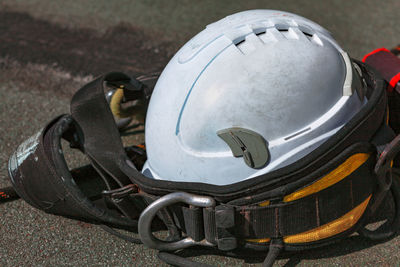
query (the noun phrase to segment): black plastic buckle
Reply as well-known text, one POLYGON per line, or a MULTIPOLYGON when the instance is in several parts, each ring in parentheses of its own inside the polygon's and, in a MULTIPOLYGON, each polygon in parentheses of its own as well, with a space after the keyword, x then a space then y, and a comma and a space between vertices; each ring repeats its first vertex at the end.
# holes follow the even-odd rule
POLYGON ((131 194, 138 193, 138 188, 137 186, 133 184, 130 184, 123 187, 115 189, 109 190, 104 190, 102 193, 103 196, 111 198, 112 200, 116 200, 121 199, 131 194))

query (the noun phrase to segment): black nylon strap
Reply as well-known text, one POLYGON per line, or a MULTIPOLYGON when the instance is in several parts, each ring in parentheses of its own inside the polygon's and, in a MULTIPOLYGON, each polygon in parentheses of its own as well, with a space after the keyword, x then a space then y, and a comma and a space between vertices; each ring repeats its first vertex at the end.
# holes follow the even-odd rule
MULTIPOLYGON (((80 127, 84 137, 83 146, 85 154, 92 160, 104 179, 107 185, 111 184, 109 180, 111 178, 120 188, 131 183, 130 179, 121 170, 120 165, 125 163, 128 159, 122 144, 122 142, 112 114, 110 110, 104 94, 103 83, 107 82, 117 86, 120 82, 124 87, 131 78, 123 73, 110 73, 89 83, 80 89, 73 97, 71 101, 71 115, 80 127)), ((132 201, 126 198, 113 202, 124 214, 132 219, 137 219, 139 213, 132 201)), ((109 188, 110 190, 116 188, 109 188)))
MULTIPOLYGON (((309 196, 291 202, 263 207, 256 207, 249 210, 252 213, 250 217, 259 219, 253 221, 252 225, 263 224, 266 222, 271 223, 270 227, 250 226, 250 232, 248 236, 244 235, 243 238, 258 238, 275 237, 291 235, 307 231, 328 223, 342 216, 365 200, 372 192, 375 184, 374 180, 374 176, 371 172, 372 168, 367 166, 373 161, 369 161, 348 177, 328 188, 309 196), (279 221, 275 220, 278 216, 279 221)), ((237 228, 239 231, 242 227, 237 228)))
MULTIPOLYGON (((19 195, 26 201, 33 206, 49 213, 96 223, 103 223, 126 228, 135 228, 138 222, 136 222, 95 204, 78 186, 75 179, 79 174, 72 175, 63 156, 61 142, 63 134, 75 128, 71 116, 64 115, 56 118, 52 121, 39 133, 35 135, 36 149, 23 161, 18 162, 14 154, 11 158, 11 162, 17 163, 10 171, 10 177, 14 187, 19 195)), ((30 138, 30 142, 34 141, 30 138)))
POLYGON ((213 209, 211 208, 205 208, 204 210, 203 208, 203 213, 204 229, 205 239, 209 242, 213 244, 216 244, 217 235, 216 231, 215 222, 215 213, 213 209))
POLYGON ((183 207, 182 212, 183 210, 183 215, 185 223, 186 223, 185 227, 187 230, 187 234, 191 237, 196 241, 200 241, 204 239, 204 232, 203 217, 203 213, 201 208, 195 207, 188 207, 190 208, 183 207))
MULTIPOLYGON (((236 206, 236 207, 224 205, 215 207, 215 210, 208 209, 204 209, 204 226, 206 240, 210 242, 219 244, 222 239, 233 237, 243 239, 255 239, 276 238, 301 233, 313 229, 337 219, 356 207, 371 195, 376 187, 376 179, 373 171, 374 157, 371 157, 356 170, 344 179, 325 189, 313 194, 294 201, 283 203, 274 204, 262 207, 258 206, 236 206), (234 209, 235 222, 232 232, 232 223, 228 216, 222 217, 226 220, 221 223, 218 219, 220 210, 234 209), (231 234, 231 237, 227 236, 227 232, 231 234), (225 232, 223 230, 225 223, 225 232)), ((185 217, 185 225, 196 225, 192 222, 187 222, 185 217)), ((190 236, 189 232, 194 232, 199 230, 190 229, 187 233, 190 236)))
POLYGON ((114 119, 104 95, 103 86, 104 81, 116 83, 119 81, 124 81, 131 79, 123 73, 110 73, 91 82, 80 89, 73 97, 71 101, 71 115, 78 124, 82 131, 84 136, 84 152, 113 177, 117 183, 121 186, 131 183, 127 176, 120 170, 120 163, 127 159, 120 137, 118 130, 115 124, 114 119))
POLYGON ((233 249, 237 247, 237 238, 235 234, 236 226, 236 219, 235 208, 231 206, 224 205, 220 205, 215 208, 215 222, 217 237, 217 244, 219 249, 224 251, 233 249))

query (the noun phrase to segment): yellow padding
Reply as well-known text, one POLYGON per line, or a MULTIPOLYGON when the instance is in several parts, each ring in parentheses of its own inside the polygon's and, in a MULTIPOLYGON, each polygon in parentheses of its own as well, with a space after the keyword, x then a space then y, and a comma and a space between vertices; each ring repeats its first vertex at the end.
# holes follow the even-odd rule
POLYGON ((265 238, 263 239, 246 239, 247 242, 260 243, 266 243, 270 241, 270 238, 265 238))
POLYGON ((111 99, 110 104, 110 108, 112 112, 113 115, 117 118, 123 118, 130 117, 131 115, 129 112, 121 107, 121 103, 124 96, 124 94, 123 89, 120 88, 116 90, 111 99))
POLYGON ((389 125, 389 113, 390 115, 389 110, 389 106, 387 106, 387 111, 386 124, 389 125))
MULTIPOLYGON (((366 162, 370 155, 367 153, 359 153, 351 156, 343 163, 335 169, 325 176, 312 184, 306 187, 284 197, 284 202, 290 202, 302 198, 320 191, 327 188, 344 179, 366 162)), ((335 235, 348 229, 355 224, 363 213, 369 201, 370 197, 363 202, 363 203, 340 218, 327 224, 315 229, 313 229, 307 232, 291 236, 285 237, 284 240, 287 243, 298 243, 309 242, 335 235)), ((247 239, 248 242, 263 243, 269 242, 270 238, 266 238, 262 239, 247 239)), ((257 205, 261 206, 268 206, 271 202, 268 200, 257 205)))
POLYGON ((316 241, 336 235, 349 229, 356 224, 364 212, 369 202, 371 195, 355 208, 341 217, 331 222, 314 229, 298 234, 284 237, 284 243, 304 243, 316 241))
POLYGON ((267 206, 271 203, 270 202, 268 199, 267 201, 265 201, 261 203, 257 204, 262 207, 267 206))
MULTIPOLYGON (((345 178, 358 168, 369 158, 370 154, 364 153, 358 153, 350 157, 343 163, 324 177, 310 185, 284 197, 284 202, 288 202, 296 200, 320 191, 340 181, 345 178)), ((268 199, 267 201, 257 204, 260 206, 267 206, 271 203, 268 199)))
MULTIPOLYGON (((349 229, 356 224, 364 212, 369 202, 371 195, 369 197, 356 207, 352 210, 341 217, 331 222, 321 226, 299 234, 284 237, 284 243, 304 243, 316 241, 336 235, 349 229)), ((265 238, 263 239, 247 239, 246 242, 262 243, 266 243, 270 241, 270 238, 265 238)))
POLYGON ((364 153, 358 153, 350 157, 343 163, 334 170, 322 178, 318 180, 309 186, 292 193, 284 197, 284 202, 288 202, 296 200, 312 194, 320 191, 327 188, 349 176, 351 173, 357 169, 369 158, 370 154, 364 153))

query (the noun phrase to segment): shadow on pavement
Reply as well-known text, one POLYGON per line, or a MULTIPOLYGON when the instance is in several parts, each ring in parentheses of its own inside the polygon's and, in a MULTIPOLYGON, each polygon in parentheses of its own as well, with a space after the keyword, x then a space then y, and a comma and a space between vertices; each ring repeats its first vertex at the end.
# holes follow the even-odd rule
POLYGON ((0 16, 0 57, 9 57, 21 63, 30 63, 45 64, 55 67, 59 67, 74 74, 85 75, 99 75, 111 71, 119 70, 133 74, 153 72, 163 68, 170 57, 171 44, 166 42, 153 46, 154 39, 142 30, 126 24, 120 24, 107 30, 103 35, 91 29, 74 29, 64 28, 58 25, 34 18, 28 14, 22 13, 1 11, 0 16))

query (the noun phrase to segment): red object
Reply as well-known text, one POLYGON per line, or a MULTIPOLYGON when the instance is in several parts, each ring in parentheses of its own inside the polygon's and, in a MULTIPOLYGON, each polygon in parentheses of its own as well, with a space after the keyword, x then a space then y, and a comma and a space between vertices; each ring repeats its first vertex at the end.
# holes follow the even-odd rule
POLYGON ((381 51, 389 52, 390 54, 390 51, 388 49, 384 48, 379 48, 377 49, 376 49, 367 54, 363 57, 362 62, 364 62, 365 64, 365 62, 368 57, 381 51))
POLYGON ((400 72, 396 75, 395 75, 389 83, 393 88, 397 85, 396 84, 400 82, 400 72))
POLYGON ((392 92, 395 87, 400 80, 400 58, 397 57, 386 48, 379 48, 367 54, 363 57, 362 62, 363 62, 371 66, 377 70, 389 84, 390 86, 387 88, 388 92, 392 92))

